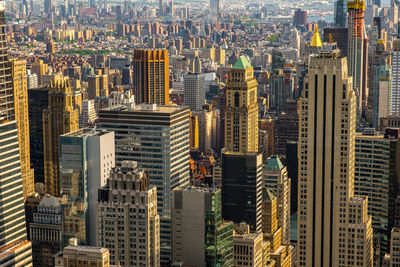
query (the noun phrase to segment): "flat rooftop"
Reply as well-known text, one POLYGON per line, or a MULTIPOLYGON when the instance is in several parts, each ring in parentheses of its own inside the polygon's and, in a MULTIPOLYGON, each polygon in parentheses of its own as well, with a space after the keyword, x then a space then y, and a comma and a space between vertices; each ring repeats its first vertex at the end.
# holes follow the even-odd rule
POLYGON ((171 106, 165 106, 153 104, 142 104, 138 105, 131 105, 133 106, 125 105, 117 105, 110 107, 108 107, 101 110, 104 111, 124 111, 129 112, 158 113, 174 113, 183 109, 187 109, 188 107, 179 106, 175 106, 169 105, 171 106))
POLYGON ((65 134, 64 134, 60 136, 75 137, 79 137, 96 136, 101 136, 112 132, 102 129, 97 128, 93 127, 95 128, 84 128, 65 134))

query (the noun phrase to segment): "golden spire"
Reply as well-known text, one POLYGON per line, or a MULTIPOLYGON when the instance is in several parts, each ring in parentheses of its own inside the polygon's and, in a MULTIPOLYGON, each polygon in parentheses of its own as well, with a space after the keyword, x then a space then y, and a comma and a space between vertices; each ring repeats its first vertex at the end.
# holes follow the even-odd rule
POLYGON ((310 44, 310 46, 315 47, 322 47, 322 44, 320 36, 318 30, 318 26, 316 25, 314 30, 314 34, 312 40, 310 44))

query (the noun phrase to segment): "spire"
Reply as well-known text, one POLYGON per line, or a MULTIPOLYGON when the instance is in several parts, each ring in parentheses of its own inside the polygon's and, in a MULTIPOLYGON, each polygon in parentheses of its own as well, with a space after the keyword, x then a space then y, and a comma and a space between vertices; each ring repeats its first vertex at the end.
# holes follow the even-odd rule
POLYGON ((320 36, 318 30, 318 26, 316 25, 314 30, 314 34, 312 40, 310 44, 310 46, 315 47, 322 47, 322 44, 320 36))

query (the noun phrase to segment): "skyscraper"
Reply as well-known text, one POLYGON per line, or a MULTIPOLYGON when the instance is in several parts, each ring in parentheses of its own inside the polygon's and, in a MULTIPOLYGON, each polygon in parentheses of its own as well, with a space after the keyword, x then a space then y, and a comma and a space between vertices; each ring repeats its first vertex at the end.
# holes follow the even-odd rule
POLYGON ((278 225, 282 230, 282 243, 287 245, 290 244, 290 206, 291 194, 290 196, 291 188, 291 179, 288 177, 287 168, 285 167, 277 156, 273 155, 268 160, 266 165, 263 169, 263 187, 269 190, 277 197, 278 203, 277 211, 278 225))
POLYGON ((347 9, 346 11, 347 5, 347 0, 338 0, 335 2, 334 13, 334 17, 335 27, 338 28, 346 28, 347 26, 347 9))
POLYGON ((110 178, 107 186, 103 187, 100 191, 96 215, 98 227, 97 234, 97 245, 110 249, 110 258, 111 264, 115 264, 119 263, 123 266, 143 266, 156 267, 160 266, 160 218, 157 212, 157 191, 155 186, 150 186, 150 179, 148 171, 138 167, 137 162, 129 161, 123 161, 120 167, 116 167, 112 169, 110 178), (111 236, 118 236, 118 238, 108 238, 111 236))
POLYGON ((262 223, 264 240, 270 242, 271 252, 270 256, 275 262, 275 266, 291 266, 291 258, 292 254, 291 251, 290 244, 285 244, 282 241, 282 229, 279 225, 278 220, 278 200, 274 195, 268 188, 264 188, 262 192, 262 196, 263 202, 262 206, 263 211, 262 216, 262 223))
POLYGON ((153 103, 161 105, 169 105, 169 61, 168 50, 164 49, 136 49, 133 58, 133 80, 135 100, 137 104, 146 103, 153 103))
POLYGON ((363 72, 364 68, 363 64, 367 64, 364 61, 365 58, 364 53, 364 45, 365 33, 364 18, 365 4, 364 0, 353 0, 347 2, 348 18, 348 51, 347 55, 348 59, 348 75, 353 77, 353 86, 356 93, 357 105, 356 109, 357 113, 357 122, 361 116, 362 108, 362 100, 364 92, 363 91, 363 81, 364 77, 363 72))
POLYGON ((55 197, 47 195, 42 196, 36 195, 38 196, 31 195, 28 201, 34 200, 34 198, 41 199, 34 209, 31 222, 27 222, 29 231, 30 240, 32 243, 32 253, 34 266, 53 266, 52 256, 62 250, 63 246, 63 223, 62 208, 60 202, 55 197))
POLYGON ((2 215, 0 222, 0 246, 7 245, 15 241, 27 239, 26 230, 23 193, 20 159, 19 144, 18 125, 15 120, 14 99, 11 70, 10 63, 8 59, 7 43, 6 42, 7 38, 5 16, 5 5, 0 5, 0 46, 3 48, 0 52, 0 66, 0 80, 3 82, 0 90, 0 169, 1 176, 0 177, 1 188, 0 193, 0 208, 2 215))
POLYGON ((185 265, 196 266, 231 266, 233 255, 233 223, 229 221, 223 221, 221 211, 222 207, 221 202, 221 190, 216 188, 196 187, 186 187, 181 189, 173 191, 172 226, 172 258, 173 262, 184 262, 185 265))
POLYGON ((394 40, 393 42, 392 63, 392 107, 391 112, 393 116, 399 116, 400 114, 400 40, 394 40))
POLYGON ((43 116, 42 111, 48 107, 48 97, 49 89, 46 87, 42 87, 36 88, 28 89, 28 101, 29 123, 30 151, 30 159, 34 170, 34 174, 35 182, 44 182, 44 154, 43 131, 43 116))
POLYGON ((372 222, 374 243, 374 266, 380 266, 382 259, 389 250, 390 233, 391 229, 389 223, 395 215, 393 211, 389 207, 389 202, 396 198, 398 194, 393 194, 390 188, 392 185, 391 180, 395 178, 390 175, 395 171, 391 169, 391 161, 399 157, 399 151, 395 149, 393 152, 392 147, 396 147, 397 139, 390 136, 376 135, 374 129, 368 129, 371 130, 356 135, 355 152, 355 180, 354 191, 357 195, 364 196, 368 196, 368 211, 372 218, 372 222))
POLYGON ((244 55, 239 57, 239 58, 232 68, 228 75, 228 79, 226 87, 226 98, 225 121, 225 151, 230 152, 258 152, 258 114, 257 91, 257 82, 253 74, 253 68, 244 55))
POLYGON ((114 132, 85 128, 76 131, 61 135, 59 139, 60 147, 60 172, 61 202, 64 214, 65 227, 64 234, 64 244, 71 238, 77 238, 80 243, 88 244, 93 246, 96 245, 96 209, 98 190, 106 184, 111 170, 115 165, 115 147, 111 144, 114 144, 114 132))
POLYGON ((326 45, 318 55, 310 57, 305 89, 299 101, 299 115, 300 133, 298 146, 299 160, 299 191, 298 202, 299 206, 298 221, 298 266, 341 266, 345 265, 354 266, 358 265, 367 266, 373 266, 371 217, 367 214, 367 197, 354 196, 354 155, 356 112, 356 96, 353 89, 352 80, 347 74, 347 59, 339 56, 339 51, 330 45, 326 45), (358 246, 353 244, 363 244, 358 246))
POLYGON ((228 152, 222 154, 222 212, 223 218, 238 223, 245 222, 250 225, 251 230, 255 232, 261 232, 262 228, 262 154, 256 153, 232 153, 228 152))
POLYGON ((187 107, 167 106, 159 106, 155 104, 143 104, 136 106, 132 103, 124 105, 118 105, 100 110, 99 114, 100 128, 115 132, 115 152, 116 166, 119 166, 123 160, 133 160, 138 162, 139 167, 146 169, 150 172, 150 183, 157 186, 157 204, 161 227, 160 238, 161 243, 160 245, 161 263, 164 264, 170 260, 171 246, 171 223, 172 191, 185 186, 189 184, 189 110, 187 107))
POLYGON ((220 6, 220 0, 210 0, 210 5, 209 10, 211 18, 211 19, 216 20, 220 19, 219 18, 220 6))
POLYGON ((44 155, 44 171, 46 192, 54 196, 60 196, 60 176, 59 167, 60 159, 59 136, 66 133, 74 131, 79 129, 79 111, 73 105, 73 93, 69 78, 67 77, 55 77, 55 79, 50 82, 50 87, 48 95, 49 100, 47 109, 43 110, 43 131, 44 155))
POLYGON ((192 74, 188 74, 184 76, 184 104, 189 107, 192 111, 198 111, 202 109, 202 107, 205 103, 206 86, 205 81, 205 74, 201 73, 196 73, 192 74))
POLYGON ((25 198, 34 192, 34 171, 31 167, 30 156, 29 121, 28 106, 28 93, 27 86, 26 65, 26 61, 22 61, 12 60, 11 63, 13 82, 15 117, 18 126, 21 172, 22 182, 24 197, 25 198))

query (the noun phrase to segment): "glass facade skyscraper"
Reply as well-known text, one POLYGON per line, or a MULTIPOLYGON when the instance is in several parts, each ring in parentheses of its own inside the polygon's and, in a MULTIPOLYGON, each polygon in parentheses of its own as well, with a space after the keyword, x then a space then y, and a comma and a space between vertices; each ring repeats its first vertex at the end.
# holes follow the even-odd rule
POLYGON ((187 107, 167 106, 159 106, 155 104, 143 104, 135 107, 132 103, 127 105, 119 105, 101 110, 99 111, 100 128, 115 132, 115 154, 116 166, 120 166, 121 162, 125 160, 134 161, 138 162, 139 167, 146 169, 150 172, 150 183, 157 186, 157 197, 158 213, 160 216, 160 239, 161 243, 160 247, 161 259, 162 264, 168 262, 170 258, 171 248, 171 211, 172 191, 185 186, 189 184, 189 110, 187 107))

